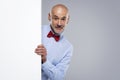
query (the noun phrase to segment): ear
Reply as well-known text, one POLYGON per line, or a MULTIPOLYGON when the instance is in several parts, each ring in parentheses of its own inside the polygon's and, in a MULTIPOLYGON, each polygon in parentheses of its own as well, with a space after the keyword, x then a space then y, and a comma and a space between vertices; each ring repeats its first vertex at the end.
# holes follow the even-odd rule
POLYGON ((68 16, 67 23, 68 24, 70 17, 71 16, 68 16))
POLYGON ((48 15, 48 20, 51 21, 51 16, 49 12, 48 15))

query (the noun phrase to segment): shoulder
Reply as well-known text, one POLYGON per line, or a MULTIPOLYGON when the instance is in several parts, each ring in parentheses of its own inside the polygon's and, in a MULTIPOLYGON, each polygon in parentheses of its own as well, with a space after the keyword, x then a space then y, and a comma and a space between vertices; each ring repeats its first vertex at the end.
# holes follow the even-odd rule
POLYGON ((51 27, 48 25, 42 25, 42 30, 45 29, 49 29, 51 27))
POLYGON ((42 25, 42 27, 48 27, 50 25, 42 25))
POLYGON ((48 25, 42 25, 41 30, 42 28, 42 34, 47 34, 50 30, 50 26, 48 25))

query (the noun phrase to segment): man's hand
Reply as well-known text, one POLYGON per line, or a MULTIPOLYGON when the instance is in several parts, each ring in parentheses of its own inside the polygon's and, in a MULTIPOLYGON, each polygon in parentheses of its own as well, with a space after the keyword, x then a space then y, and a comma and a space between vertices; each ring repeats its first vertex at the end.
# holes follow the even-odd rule
POLYGON ((40 46, 39 44, 35 50, 35 52, 37 55, 41 55, 42 61, 43 64, 47 59, 46 58, 47 52, 45 47, 41 44, 40 46))

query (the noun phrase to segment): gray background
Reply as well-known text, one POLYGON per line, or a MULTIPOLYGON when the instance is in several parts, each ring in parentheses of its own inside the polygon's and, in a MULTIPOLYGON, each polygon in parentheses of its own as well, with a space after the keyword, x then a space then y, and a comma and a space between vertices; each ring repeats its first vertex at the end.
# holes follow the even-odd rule
POLYGON ((66 29, 65 34, 74 47, 74 51, 71 63, 68 71, 66 76, 66 80, 120 80, 120 0, 42 0, 42 24, 48 24, 47 16, 50 9, 54 4, 58 3, 62 3, 68 6, 70 10, 70 15, 71 15, 69 24, 68 25, 66 29))

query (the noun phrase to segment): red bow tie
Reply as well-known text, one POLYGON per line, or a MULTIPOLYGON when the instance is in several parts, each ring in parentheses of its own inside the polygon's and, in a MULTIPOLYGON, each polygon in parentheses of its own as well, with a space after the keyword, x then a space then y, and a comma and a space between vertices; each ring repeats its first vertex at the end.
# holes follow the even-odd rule
POLYGON ((60 37, 61 36, 57 35, 54 34, 50 31, 47 36, 48 38, 52 37, 57 41, 59 41, 60 37))

